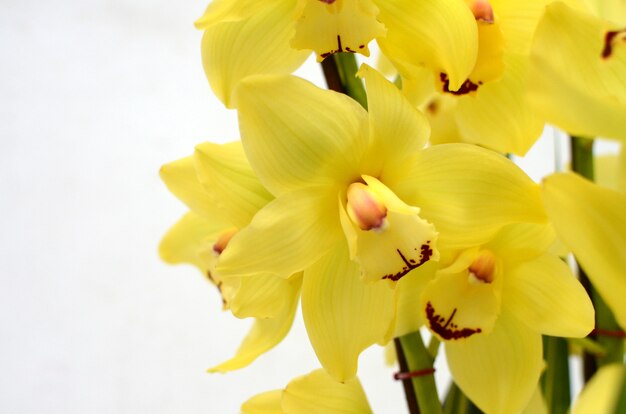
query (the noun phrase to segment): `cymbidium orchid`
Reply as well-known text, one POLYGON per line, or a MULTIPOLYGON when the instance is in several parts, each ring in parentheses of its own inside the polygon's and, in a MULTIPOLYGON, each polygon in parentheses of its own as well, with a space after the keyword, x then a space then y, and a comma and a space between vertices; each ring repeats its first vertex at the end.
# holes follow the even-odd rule
POLYGON ((371 414, 372 412, 362 387, 357 377, 345 382, 339 382, 327 374, 324 370, 318 369, 306 375, 294 379, 282 390, 269 391, 255 396, 244 403, 241 408, 241 414, 312 414, 316 413, 339 414, 371 414))
POLYGON ((626 5, 619 0, 609 0, 593 1, 589 0, 590 8, 579 7, 575 8, 559 2, 549 5, 538 27, 532 48, 532 63, 529 75, 529 98, 533 104, 547 120, 571 134, 592 137, 598 136, 626 140, 626 84, 624 80, 626 72, 626 5))
MULTIPOLYGON (((170 190, 191 210, 162 238, 160 256, 169 263, 192 263, 218 288, 224 308, 239 318, 254 318, 252 329, 233 358, 209 370, 224 372, 244 367, 285 338, 300 302, 309 342, 323 368, 291 381, 286 388, 257 395, 242 405, 242 413, 370 413, 371 409, 356 375, 360 353, 372 345, 393 342, 400 370, 393 378, 403 381, 411 412, 441 413, 433 373, 437 347, 442 341, 454 384, 444 402, 445 413, 467 413, 470 401, 488 414, 565 412, 571 403, 568 364, 570 342, 582 347, 586 382, 602 365, 623 361, 626 320, 626 174, 626 155, 606 159, 622 176, 608 171, 606 162, 596 170, 597 185, 572 173, 553 174, 537 185, 503 153, 525 154, 541 133, 545 118, 572 135, 572 170, 593 178, 592 136, 626 139, 626 4, 621 0, 214 0, 195 25, 203 31, 202 58, 208 81, 222 103, 237 110, 242 141, 225 145, 201 144, 193 155, 163 166, 161 176, 170 190), (333 92, 291 75, 313 51, 333 92), (354 54, 369 55, 373 40, 378 44, 387 75, 397 76, 394 84, 365 63, 359 71, 354 54), (578 263, 580 282, 572 273, 570 250, 578 263), (434 335, 426 347, 419 331, 427 329, 434 335)), ((573 411, 616 406, 616 386, 598 398, 599 383, 623 378, 623 369, 602 368, 573 411)), ((619 400, 626 408, 626 388, 619 400)))
POLYGON ((239 141, 221 146, 208 143, 199 145, 192 157, 187 157, 163 166, 160 172, 161 177, 170 190, 189 207, 190 211, 170 229, 161 242, 158 252, 167 263, 189 263, 194 265, 219 289, 224 309, 228 309, 238 318, 255 317, 256 321, 233 358, 211 369, 222 372, 238 369, 246 366, 281 341, 290 329, 298 301, 301 282, 301 275, 295 275, 288 279, 267 275, 243 278, 236 277, 222 278, 214 270, 219 256, 228 248, 229 241, 239 228, 245 227, 254 213, 273 198, 258 181, 250 169, 239 141))
POLYGON ((446 76, 451 90, 460 89, 475 65, 477 53, 478 35, 473 15, 462 0, 442 0, 434 2, 419 2, 407 0, 215 0, 208 7, 204 15, 196 22, 196 27, 205 31, 202 43, 203 61, 208 80, 217 96, 228 106, 232 106, 232 94, 240 80, 249 75, 271 73, 289 73, 298 67, 313 50, 320 61, 333 53, 342 52, 360 53, 369 56, 369 43, 376 38, 383 51, 408 78, 424 65, 446 76))
POLYGON ((466 142, 480 145, 500 152, 524 155, 540 135, 543 129, 543 121, 526 98, 526 76, 528 69, 530 44, 538 21, 548 0, 466 0, 467 5, 473 13, 478 34, 478 52, 475 65, 460 89, 452 90, 448 88, 447 77, 431 71, 422 70, 420 75, 403 80, 405 92, 413 102, 423 107, 433 126, 432 143, 466 142))
POLYGON ((425 288, 421 296, 421 306, 427 327, 444 342, 449 367, 455 381, 463 391, 478 407, 489 413, 508 413, 521 412, 534 392, 543 367, 541 335, 572 337, 585 337, 594 328, 594 310, 586 292, 561 259, 548 251, 554 241, 554 233, 548 225, 513 224, 504 228, 490 241, 458 252, 425 288))
POLYGON ((537 186, 508 160, 489 151, 462 144, 433 147, 420 151, 428 137, 428 127, 423 116, 404 99, 398 89, 371 68, 364 66, 361 73, 367 85, 369 113, 353 100, 334 92, 322 90, 305 81, 289 76, 260 76, 243 80, 236 96, 243 145, 253 170, 263 184, 276 198, 256 214, 250 224, 235 235, 221 256, 216 271, 222 277, 271 273, 284 277, 303 270, 302 311, 309 338, 323 367, 337 379, 346 380, 355 376, 359 352, 371 344, 388 342, 392 333, 395 310, 394 283, 406 277, 420 277, 421 265, 440 258, 437 243, 452 247, 464 246, 476 237, 486 242, 504 225, 512 222, 545 220, 541 206, 537 186))

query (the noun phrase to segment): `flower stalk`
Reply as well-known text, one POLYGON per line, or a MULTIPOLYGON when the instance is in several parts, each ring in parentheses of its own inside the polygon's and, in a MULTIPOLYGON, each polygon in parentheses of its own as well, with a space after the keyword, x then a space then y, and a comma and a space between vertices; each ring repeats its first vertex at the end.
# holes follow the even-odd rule
POLYGON ((321 64, 327 84, 329 89, 348 95, 357 101, 363 108, 367 109, 367 98, 363 83, 360 78, 356 77, 358 67, 355 55, 351 53, 337 53, 324 60, 321 64))
POLYGON ((544 359, 548 362, 546 369, 543 375, 541 385, 547 408, 549 413, 556 414, 566 414, 569 408, 571 399, 570 390, 570 377, 568 357, 568 344, 566 338, 562 338, 547 336, 543 336, 544 359))
MULTIPOLYGON (((418 410, 415 410, 409 397, 409 392, 407 392, 407 400, 411 414, 417 413, 442 414, 442 408, 439 400, 433 372, 428 373, 433 367, 434 359, 424 344, 420 333, 417 331, 408 334, 396 339, 396 346, 399 355, 403 354, 406 367, 400 366, 403 372, 412 372, 421 371, 426 373, 404 380, 404 383, 410 382, 412 385, 412 389, 417 401, 418 410)), ((405 391, 408 389, 405 384, 405 391)))

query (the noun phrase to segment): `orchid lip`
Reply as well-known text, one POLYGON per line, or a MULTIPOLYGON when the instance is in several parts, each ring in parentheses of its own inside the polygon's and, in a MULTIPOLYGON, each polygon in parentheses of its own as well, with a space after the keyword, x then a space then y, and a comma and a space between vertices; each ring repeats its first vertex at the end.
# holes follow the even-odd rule
POLYGON ((444 317, 435 313, 435 309, 429 301, 426 306, 426 316, 431 330, 445 340, 455 340, 469 337, 475 334, 483 332, 481 328, 459 328, 453 321, 457 311, 457 307, 453 310, 449 317, 444 317))

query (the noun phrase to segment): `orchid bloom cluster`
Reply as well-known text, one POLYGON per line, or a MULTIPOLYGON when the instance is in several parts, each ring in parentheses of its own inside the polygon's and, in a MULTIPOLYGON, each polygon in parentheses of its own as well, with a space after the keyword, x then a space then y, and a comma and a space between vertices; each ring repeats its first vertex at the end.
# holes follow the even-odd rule
POLYGON ((190 209, 161 240, 160 255, 168 263, 193 263, 220 293, 224 309, 238 318, 255 318, 251 329, 231 359, 209 369, 215 373, 242 369, 277 345, 289 332, 299 304, 310 343, 321 367, 292 381, 283 389, 261 393, 242 404, 242 413, 367 413, 372 411, 357 376, 359 353, 374 344, 390 346, 395 352, 411 413, 467 413, 468 407, 488 413, 565 413, 571 404, 568 356, 582 355, 587 386, 572 407, 574 413, 609 413, 626 411, 626 377, 623 340, 626 327, 626 155, 593 158, 593 138, 626 141, 626 2, 618 0, 213 0, 195 26, 203 31, 202 58, 209 85, 226 107, 237 110, 241 140, 226 144, 200 143, 191 156, 164 165, 160 172, 166 187, 190 209), (510 158, 526 154, 549 124, 572 136, 572 171, 553 174, 536 184, 510 158), (443 346, 453 382, 443 402, 439 401, 431 372, 443 346), (313 53, 322 65, 330 91, 291 74, 313 53), (378 61, 358 67, 354 56, 368 57, 374 45, 381 52, 378 61), (423 345, 420 329, 431 331, 430 345, 423 345))

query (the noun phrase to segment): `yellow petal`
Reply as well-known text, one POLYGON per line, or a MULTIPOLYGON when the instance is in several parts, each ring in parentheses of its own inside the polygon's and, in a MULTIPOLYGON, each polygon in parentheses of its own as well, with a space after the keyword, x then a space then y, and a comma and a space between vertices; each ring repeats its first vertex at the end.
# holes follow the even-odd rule
POLYGON ((381 170, 369 174, 378 175, 386 170, 402 168, 402 161, 416 151, 424 147, 430 132, 428 121, 422 113, 415 109, 395 86, 372 68, 364 63, 358 73, 365 81, 367 89, 371 144, 367 164, 369 169, 374 165, 379 165, 381 170))
POLYGON ((492 6, 503 33, 507 51, 515 53, 528 54, 536 27, 545 9, 545 6, 552 0, 488 0, 492 6))
POLYGON ((240 142, 233 142, 225 145, 206 143, 197 146, 194 155, 194 163, 199 180, 206 190, 210 194, 224 206, 223 214, 237 227, 242 228, 248 224, 254 215, 258 211, 273 198, 261 184, 249 165, 240 142))
POLYGON ((284 297, 285 305, 280 313, 273 318, 263 319, 256 319, 250 331, 239 347, 234 357, 208 370, 210 372, 227 372, 243 368, 252 363, 255 359, 275 346, 284 338, 289 331, 293 322, 298 302, 302 279, 301 275, 295 275, 287 281, 290 285, 290 290, 284 297))
POLYGON ((560 2, 555 2, 547 7, 546 12, 537 29, 531 56, 531 69, 529 75, 529 97, 540 113, 550 122, 572 134, 586 136, 626 139, 626 83, 623 75, 626 71, 626 48, 624 28, 571 9, 560 2))
POLYGON ((526 87, 524 79, 527 71, 527 62, 525 56, 508 54, 505 59, 506 69, 502 78, 492 82, 487 82, 479 87, 477 93, 461 97, 455 112, 455 118, 464 141, 487 147, 502 153, 508 152, 523 156, 535 142, 541 134, 543 129, 543 121, 533 110, 527 101, 525 95, 526 87))
POLYGON ((200 216, 209 219, 224 215, 220 213, 220 208, 215 197, 207 192, 201 184, 198 178, 193 161, 193 157, 189 156, 162 166, 159 172, 161 178, 169 190, 191 210, 200 216))
POLYGON ((267 0, 263 2, 259 2, 255 0, 213 0, 208 6, 202 17, 197 20, 194 24, 197 29, 203 30, 217 23, 238 21, 251 16, 267 7, 274 6, 284 0, 267 0))
POLYGON ((545 216, 541 202, 539 187, 520 169, 507 159, 491 151, 464 144, 444 144, 431 147, 417 153, 409 162, 405 162, 405 171, 395 177, 388 177, 385 182, 394 193, 408 204, 421 208, 420 216, 434 224, 439 234, 439 246, 445 246, 449 248, 466 248, 482 244, 492 238, 502 226, 515 222, 545 222, 545 216))
POLYGON ((589 9, 594 15, 606 20, 609 20, 617 24, 623 24, 626 20, 626 3, 622 0, 584 0, 583 3, 589 7, 589 9))
POLYGON ((295 49, 306 49, 316 51, 319 63, 326 57, 334 53, 341 52, 361 53, 365 56, 369 56, 368 44, 372 39, 385 34, 385 28, 376 18, 378 11, 371 0, 340 0, 328 1, 304 0, 302 3, 301 14, 295 26, 296 32, 291 44, 295 49))
POLYGON ((424 288, 421 300, 421 308, 428 328, 440 338, 447 341, 458 341, 475 336, 483 336, 488 334, 492 329, 500 311, 500 298, 499 289, 502 283, 485 283, 475 280, 466 270, 456 273, 439 272, 435 278, 424 288))
POLYGON ((285 389, 282 398, 282 406, 286 414, 365 414, 372 413, 365 394, 358 378, 353 379, 343 382, 336 381, 322 369, 318 369, 307 375, 292 380, 285 389))
MULTIPOLYGON (((261 318, 272 318, 280 314, 288 303, 284 299, 290 295, 293 290, 293 283, 290 279, 286 279, 273 275, 266 275, 261 274, 248 277, 242 277, 238 278, 228 301, 231 310, 234 315, 240 318, 252 317, 261 318)), ((230 278, 224 278, 224 283, 228 283, 230 278)))
POLYGON ((522 412, 522 414, 550 414, 548 410, 547 405, 544 399, 542 394, 541 387, 538 386, 525 409, 522 412))
POLYGON ((354 100, 344 95, 331 91, 323 90, 300 78, 285 76, 258 76, 242 82, 237 94, 240 126, 243 144, 250 163, 262 183, 275 195, 293 189, 319 184, 347 183, 358 176, 359 166, 368 144, 368 127, 367 112, 354 100))
POLYGON ((510 315, 502 313, 490 335, 475 335, 465 341, 447 342, 445 348, 448 364, 454 380, 465 394, 484 412, 496 414, 518 413, 527 405, 535 390, 543 367, 541 335, 530 329, 510 315))
POLYGON ((210 266, 210 260, 208 260, 206 255, 201 254, 201 250, 205 248, 207 243, 211 245, 217 238, 221 232, 230 227, 229 223, 215 219, 209 220, 203 218, 190 211, 184 216, 173 226, 168 231, 159 244, 159 256, 166 262, 170 264, 189 263, 194 265, 199 268, 202 273, 206 275, 210 266))
POLYGON ((246 401, 241 407, 241 414, 284 414, 281 404, 282 394, 283 396, 283 390, 275 390, 262 393, 255 396, 246 401))
POLYGON ((391 337, 394 319, 394 293, 385 282, 363 283, 360 278, 360 270, 358 265, 350 260, 344 242, 340 242, 323 257, 305 271, 302 295, 302 313, 309 338, 319 360, 328 373, 338 380, 347 381, 356 375, 359 353, 374 343, 386 343, 391 337))
POLYGON ((558 257, 546 254, 530 261, 525 261, 508 269, 504 280, 503 303, 517 318, 533 329, 545 335, 568 337, 583 337, 589 334, 594 327, 595 323, 593 306, 584 288, 571 272, 567 264, 558 257))
POLYGON ((594 286, 613 311, 617 321, 622 327, 626 329, 626 278, 624 274, 626 267, 626 194, 620 193, 595 185, 575 174, 554 174, 545 180, 543 194, 547 213, 556 230, 557 234, 572 251, 594 286))
POLYGON ((315 187, 286 194, 276 199, 259 211, 250 224, 235 235, 221 255, 216 271, 223 276, 243 276, 261 273, 271 273, 285 278, 306 268, 324 254, 341 236, 340 224, 336 204, 336 194, 325 192, 315 187))
POLYGON ((364 280, 371 282, 386 279, 394 282, 399 280, 416 269, 431 260, 439 261, 439 253, 436 246, 438 236, 434 226, 419 216, 419 209, 407 205, 394 194, 382 183, 373 177, 363 176, 367 184, 367 188, 380 197, 387 210, 384 225, 377 229, 362 230, 353 224, 356 235, 356 242, 354 259, 360 264, 364 280))
MULTIPOLYGON (((548 223, 537 224, 533 223, 515 223, 505 227, 491 240, 487 243, 485 247, 490 249, 505 260, 507 264, 516 265, 523 261, 531 260, 543 255, 552 249, 556 242, 556 235, 553 226, 548 223)), ((568 251, 564 251, 563 256, 567 255, 568 251)))
POLYGON ((455 117, 455 110, 458 105, 459 99, 448 94, 443 94, 437 93, 429 98, 422 106, 431 126, 431 134, 430 141, 432 145, 437 145, 447 143, 457 143, 464 142, 455 117))
POLYGON ((499 79, 503 74, 505 67, 503 59, 505 44, 502 31, 499 22, 499 20, 488 22, 477 19, 479 46, 476 64, 469 77, 470 81, 478 86, 499 79))
POLYGON ((463 0, 420 1, 406 0, 375 0, 380 10, 379 18, 388 29, 386 38, 377 39, 383 53, 388 56, 404 77, 411 79, 418 67, 426 65, 436 72, 446 73, 450 81, 450 89, 457 90, 468 77, 475 65, 478 47, 477 29, 475 19, 463 0))
POLYGON ((617 414, 616 405, 626 379, 626 369, 624 365, 615 363, 602 367, 592 378, 582 391, 573 408, 573 414, 617 414))
POLYGON ((425 316, 421 304, 421 297, 425 288, 435 275, 438 268, 438 263, 429 261, 420 268, 419 274, 413 274, 400 280, 396 286, 397 304, 397 311, 394 337, 399 337, 418 330, 425 324, 425 316))
POLYGON ((227 107, 232 108, 234 103, 232 99, 234 90, 243 78, 256 74, 281 73, 290 73, 300 66, 308 57, 309 52, 292 49, 289 43, 294 34, 293 16, 296 0, 261 1, 245 1, 252 4, 248 7, 248 11, 218 19, 218 24, 209 24, 208 20, 198 25, 205 29, 202 41, 202 60, 205 73, 214 93, 227 107))

